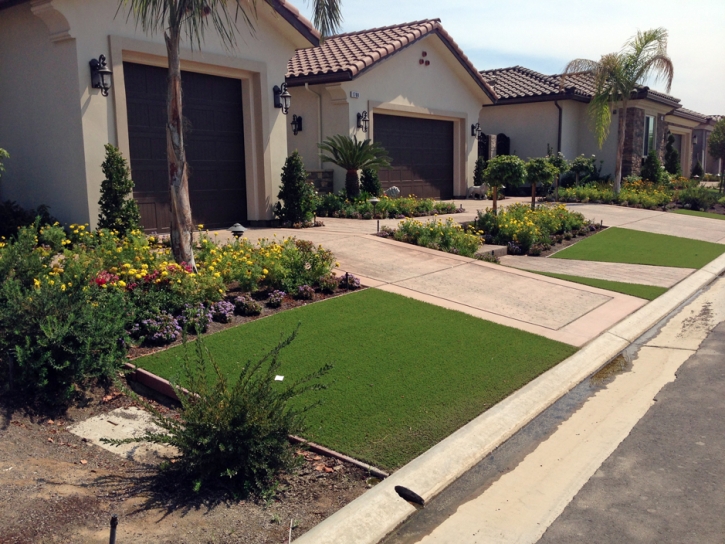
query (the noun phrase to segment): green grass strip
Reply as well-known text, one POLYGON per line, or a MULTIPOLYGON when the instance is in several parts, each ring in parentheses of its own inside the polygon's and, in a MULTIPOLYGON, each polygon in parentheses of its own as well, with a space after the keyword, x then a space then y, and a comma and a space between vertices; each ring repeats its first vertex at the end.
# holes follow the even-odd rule
POLYGON ((620 228, 608 228, 550 256, 552 258, 650 265, 699 269, 725 252, 725 245, 697 240, 620 228))
POLYGON ((654 300, 669 289, 663 287, 629 283, 598 279, 539 271, 530 270, 530 272, 563 280, 590 286, 621 293, 648 300, 654 300))
MULTIPOLYGON (((307 374, 331 362, 335 368, 322 380, 330 386, 325 391, 310 393, 305 403, 321 398, 324 404, 309 412, 306 438, 386 469, 399 468, 504 398, 576 351, 572 346, 408 298, 374 289, 366 290, 301 307, 232 328, 207 337, 205 343, 224 372, 231 377, 236 377, 242 363, 257 359, 301 323, 298 339, 282 354, 282 373, 285 383, 307 374)), ((178 347, 134 361, 141 367, 166 378, 177 375, 183 347, 178 347)))
POLYGON ((725 220, 725 214, 721 214, 709 212, 696 211, 692 210, 681 209, 677 209, 672 211, 672 213, 702 217, 716 219, 721 220, 725 220))

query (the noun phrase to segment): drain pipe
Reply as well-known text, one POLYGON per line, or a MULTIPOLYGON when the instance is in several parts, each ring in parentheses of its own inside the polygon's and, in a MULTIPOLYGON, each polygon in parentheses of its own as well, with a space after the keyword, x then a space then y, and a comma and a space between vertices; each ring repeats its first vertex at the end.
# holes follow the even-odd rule
MULTIPOLYGON (((318 144, 322 144, 322 99, 321 94, 314 91, 309 87, 309 83, 305 83, 305 89, 313 95, 317 96, 318 102, 317 122, 318 130, 318 139, 317 137, 318 144)), ((318 152, 318 168, 322 171, 322 163, 318 152)))
POLYGON ((558 101, 553 101, 558 110, 558 123, 557 146, 557 152, 561 152, 562 125, 562 117, 563 111, 561 106, 560 106, 558 101))

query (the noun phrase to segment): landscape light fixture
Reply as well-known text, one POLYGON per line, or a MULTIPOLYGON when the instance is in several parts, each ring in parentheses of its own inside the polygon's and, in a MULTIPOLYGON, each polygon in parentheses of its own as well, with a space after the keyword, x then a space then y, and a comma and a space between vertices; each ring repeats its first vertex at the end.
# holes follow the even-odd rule
POLYGON ((369 116, 367 110, 357 114, 357 128, 362 129, 363 133, 367 133, 369 129, 369 116))
POLYGON ((236 223, 233 225, 228 229, 236 239, 242 236, 247 229, 244 227, 239 223, 236 223))
MULTIPOLYGON (((375 196, 367 200, 372 204, 374 210, 373 213, 373 217, 375 217, 376 213, 376 209, 377 205, 380 201, 380 199, 379 198, 375 196)), ((378 218, 377 223, 377 232, 379 232, 379 230, 380 222, 378 218)))
POLYGON ((107 97, 111 86, 112 71, 107 65, 107 61, 105 55, 100 55, 98 59, 93 59, 89 62, 91 73, 91 78, 92 88, 100 89, 102 96, 107 97))
POLYGON ((274 108, 281 108, 284 115, 287 115, 289 111, 291 103, 291 96, 287 89, 287 84, 283 82, 281 86, 274 85, 273 89, 274 97, 274 108))
POLYGON ((292 121, 291 124, 293 130, 293 134, 296 136, 300 132, 302 131, 302 117, 297 115, 293 115, 292 121))
POLYGON ((477 139, 482 131, 480 123, 476 123, 471 125, 471 136, 473 137, 477 137, 477 139))

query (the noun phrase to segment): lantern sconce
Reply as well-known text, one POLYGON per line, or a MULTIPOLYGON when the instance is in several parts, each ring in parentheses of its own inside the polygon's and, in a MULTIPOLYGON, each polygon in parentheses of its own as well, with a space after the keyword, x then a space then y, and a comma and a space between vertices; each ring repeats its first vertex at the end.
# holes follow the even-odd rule
POLYGON ((98 59, 93 59, 89 62, 91 73, 91 78, 92 88, 100 89, 102 96, 107 97, 111 86, 112 71, 107 65, 107 61, 105 55, 100 55, 98 59))
POLYGON ((287 89, 287 84, 283 82, 281 86, 274 85, 273 89, 274 97, 274 108, 281 108, 284 115, 288 114, 291 103, 291 96, 287 89))
POLYGON ((367 110, 357 114, 357 128, 362 129, 363 133, 367 133, 369 129, 369 116, 367 110))
POLYGON ((293 130, 293 134, 296 136, 300 132, 302 131, 302 117, 297 115, 293 115, 292 121, 291 124, 293 130))
POLYGON ((480 124, 481 123, 471 124, 471 136, 473 137, 477 137, 477 139, 482 131, 480 124))

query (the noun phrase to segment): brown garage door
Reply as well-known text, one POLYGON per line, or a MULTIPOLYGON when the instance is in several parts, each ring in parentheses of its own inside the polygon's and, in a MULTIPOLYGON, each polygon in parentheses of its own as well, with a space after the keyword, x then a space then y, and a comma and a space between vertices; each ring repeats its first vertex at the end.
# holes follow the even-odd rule
POLYGON ((393 160, 390 168, 380 170, 379 175, 383 189, 394 185, 400 188, 402 196, 413 194, 419 197, 449 199, 453 197, 453 122, 378 114, 374 115, 374 139, 383 145, 393 160))
MULTIPOLYGON (((194 222, 210 228, 223 228, 247 219, 241 85, 240 80, 182 71, 183 110, 187 123, 185 139, 189 172, 190 200, 194 222)), ((124 62, 124 76, 126 90, 132 173, 135 184, 134 196, 140 207, 142 224, 147 231, 168 232, 170 224, 170 207, 166 155, 166 117, 167 69, 124 62)))

